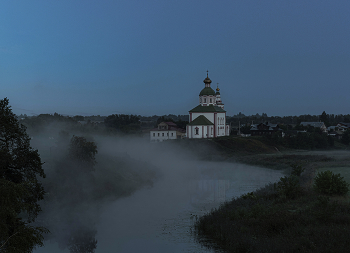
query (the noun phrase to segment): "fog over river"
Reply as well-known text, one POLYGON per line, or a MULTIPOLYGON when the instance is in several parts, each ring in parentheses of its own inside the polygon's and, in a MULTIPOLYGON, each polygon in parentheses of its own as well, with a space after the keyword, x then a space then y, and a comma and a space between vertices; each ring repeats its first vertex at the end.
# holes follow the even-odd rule
MULTIPOLYGON (((162 146, 133 146, 126 142, 121 145, 114 146, 113 152, 125 152, 138 161, 150 162, 161 171, 162 176, 154 183, 153 187, 142 188, 131 195, 127 197, 120 198, 114 201, 104 203, 98 213, 94 214, 97 244, 96 253, 119 252, 125 253, 130 252, 215 252, 205 248, 197 242, 191 233, 191 229, 197 217, 201 216, 222 203, 240 195, 254 190, 270 182, 275 182, 284 174, 280 171, 234 163, 222 162, 200 161, 190 154, 170 151, 162 146)), ((68 248, 60 249, 54 240, 45 242, 45 246, 35 249, 34 253, 53 252, 69 252, 68 248)), ((103 152, 104 148, 111 148, 110 144, 97 142, 100 146, 99 153, 103 152)))

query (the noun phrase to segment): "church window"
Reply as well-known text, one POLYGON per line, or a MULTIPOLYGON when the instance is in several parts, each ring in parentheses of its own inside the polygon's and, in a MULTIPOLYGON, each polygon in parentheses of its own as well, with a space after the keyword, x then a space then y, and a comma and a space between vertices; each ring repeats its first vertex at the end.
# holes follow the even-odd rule
POLYGON ((195 134, 198 135, 199 133, 199 128, 197 126, 195 129, 195 134))
POLYGON ((153 133, 153 137, 155 137, 155 133, 153 133))
POLYGON ((158 138, 160 136, 159 132, 158 134, 158 138))
POLYGON ((212 98, 210 98, 210 103, 212 103, 212 98))
POLYGON ((204 103, 206 103, 206 98, 204 98, 204 103))
POLYGON ((171 136, 173 136, 173 133, 171 133, 171 136))
POLYGON ((162 136, 164 136, 164 133, 162 133, 162 136))

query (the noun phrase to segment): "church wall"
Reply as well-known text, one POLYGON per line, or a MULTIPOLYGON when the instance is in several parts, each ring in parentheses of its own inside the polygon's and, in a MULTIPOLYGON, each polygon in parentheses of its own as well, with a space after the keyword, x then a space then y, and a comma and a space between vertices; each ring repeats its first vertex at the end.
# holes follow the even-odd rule
POLYGON ((187 137, 190 138, 208 138, 207 133, 208 135, 208 126, 205 126, 199 125, 197 126, 189 126, 188 129, 189 131, 187 137))
POLYGON ((226 113, 217 113, 216 116, 216 126, 215 124, 217 136, 225 136, 226 134, 226 113))
POLYGON ((213 138, 214 136, 214 126, 212 125, 199 125, 197 126, 187 126, 187 138, 213 138), (196 127, 198 130, 198 135, 196 129, 196 127))

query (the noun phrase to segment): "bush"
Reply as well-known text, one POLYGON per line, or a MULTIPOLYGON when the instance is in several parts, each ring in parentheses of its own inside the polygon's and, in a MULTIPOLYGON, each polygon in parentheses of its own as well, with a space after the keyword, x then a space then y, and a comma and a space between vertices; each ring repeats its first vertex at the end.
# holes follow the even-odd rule
POLYGON ((280 195, 285 197, 288 199, 294 199, 301 195, 302 191, 299 181, 299 177, 298 177, 294 175, 290 175, 290 176, 281 177, 279 182, 275 183, 275 187, 280 195))
POLYGON ((319 193, 334 195, 332 194, 339 195, 345 195, 348 193, 349 189, 349 185, 340 174, 335 174, 331 171, 327 170, 328 171, 320 172, 318 173, 314 180, 314 187, 316 191, 321 192, 319 193))
POLYGON ((306 171, 305 170, 305 168, 301 168, 303 167, 301 165, 293 164, 292 166, 291 164, 292 170, 291 175, 296 175, 294 176, 300 177, 302 172, 306 171))

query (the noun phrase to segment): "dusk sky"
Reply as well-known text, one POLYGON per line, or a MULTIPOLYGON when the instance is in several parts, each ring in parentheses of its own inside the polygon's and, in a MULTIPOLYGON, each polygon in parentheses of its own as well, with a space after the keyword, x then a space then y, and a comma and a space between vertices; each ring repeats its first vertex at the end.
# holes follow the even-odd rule
POLYGON ((198 94, 204 86, 203 82, 208 70, 214 90, 218 82, 227 115, 231 116, 241 112, 247 115, 266 113, 270 116, 300 115, 305 114, 318 115, 325 111, 330 114, 350 114, 350 1, 295 0, 291 1, 245 0, 238 1, 180 0, 175 1, 133 0, 122 1, 114 0, 58 0, 1 0, 0 8, 0 98, 8 97, 14 113, 32 115, 55 112, 66 115, 91 115, 132 114, 148 116, 170 114, 186 114, 199 103, 198 94))

